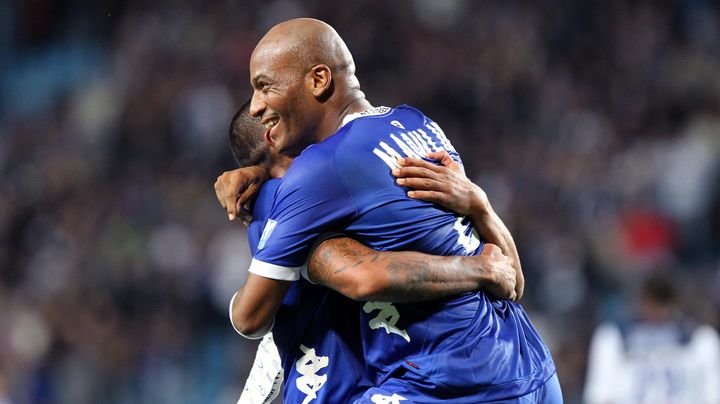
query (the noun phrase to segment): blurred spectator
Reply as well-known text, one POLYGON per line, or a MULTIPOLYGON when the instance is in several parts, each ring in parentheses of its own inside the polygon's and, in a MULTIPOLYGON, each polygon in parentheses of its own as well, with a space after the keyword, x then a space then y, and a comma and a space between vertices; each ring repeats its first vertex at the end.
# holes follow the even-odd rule
POLYGON ((587 380, 584 397, 587 404, 604 403, 688 403, 720 403, 720 338, 716 330, 708 325, 694 323, 678 306, 678 296, 671 279, 655 273, 644 283, 637 308, 637 318, 625 323, 605 323, 595 331, 589 351, 587 380))

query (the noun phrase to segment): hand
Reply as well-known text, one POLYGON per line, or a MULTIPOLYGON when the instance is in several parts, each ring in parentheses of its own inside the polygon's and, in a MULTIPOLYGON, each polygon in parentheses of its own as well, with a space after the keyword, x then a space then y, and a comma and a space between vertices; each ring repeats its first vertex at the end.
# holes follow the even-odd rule
POLYGON ((229 220, 233 220, 239 216, 243 222, 247 225, 253 217, 249 208, 249 203, 267 179, 269 174, 264 167, 258 166, 251 166, 230 171, 225 172, 218 177, 214 185, 216 196, 222 207, 227 211, 229 220))
POLYGON ((515 289, 516 285, 516 271, 513 265, 513 260, 509 257, 504 255, 499 247, 493 244, 486 243, 480 255, 476 257, 481 263, 486 281, 482 288, 491 295, 499 299, 507 299, 517 301, 518 297, 515 289))
POLYGON ((435 203, 461 215, 471 215, 479 211, 486 210, 489 205, 486 193, 479 187, 466 178, 461 168, 449 155, 446 151, 427 154, 429 158, 439 161, 441 166, 418 158, 404 158, 397 161, 401 168, 392 169, 392 173, 396 178, 397 185, 413 189, 407 193, 409 197, 435 203))

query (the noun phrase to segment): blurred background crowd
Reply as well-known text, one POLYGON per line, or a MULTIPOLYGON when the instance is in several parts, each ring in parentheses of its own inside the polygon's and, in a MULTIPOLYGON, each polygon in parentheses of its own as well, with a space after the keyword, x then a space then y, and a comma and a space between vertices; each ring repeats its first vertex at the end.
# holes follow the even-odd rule
POLYGON ((250 95, 248 60, 256 41, 277 21, 309 15, 333 24, 353 52, 364 91, 374 105, 412 104, 440 123, 463 156, 469 176, 486 190, 493 205, 515 234, 527 279, 525 306, 554 353, 567 402, 580 402, 591 333, 601 321, 633 317, 639 284, 649 273, 668 271, 680 289, 681 304, 692 319, 718 326, 720 297, 720 7, 710 0, 485 2, 466 0, 343 1, 149 1, 0 0, 0 403, 84 403, 235 402, 253 358, 255 344, 236 335, 227 319, 227 302, 244 278, 249 258, 243 224, 229 221, 217 202, 211 185, 221 172, 235 167, 227 143, 227 126, 234 111, 250 95))

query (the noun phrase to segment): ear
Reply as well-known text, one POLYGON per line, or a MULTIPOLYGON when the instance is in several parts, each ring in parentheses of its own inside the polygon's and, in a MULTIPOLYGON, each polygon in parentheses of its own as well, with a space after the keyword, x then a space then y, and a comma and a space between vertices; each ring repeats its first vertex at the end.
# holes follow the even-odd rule
POLYGON ((317 98, 327 98, 332 87, 332 74, 330 68, 324 64, 320 64, 311 68, 309 75, 309 82, 313 95, 317 98))

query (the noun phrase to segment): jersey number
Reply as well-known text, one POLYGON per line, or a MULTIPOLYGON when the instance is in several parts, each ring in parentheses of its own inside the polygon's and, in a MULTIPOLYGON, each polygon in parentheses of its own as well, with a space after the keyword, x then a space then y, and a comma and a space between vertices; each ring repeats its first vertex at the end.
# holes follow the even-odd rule
POLYGON ((479 239, 472 232, 470 223, 463 225, 464 217, 458 217, 455 223, 453 228, 457 231, 458 235, 458 243, 464 248, 467 253, 472 253, 479 247, 480 243, 479 239))

